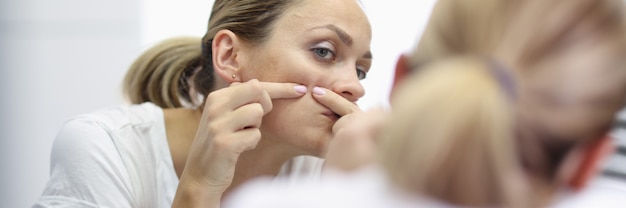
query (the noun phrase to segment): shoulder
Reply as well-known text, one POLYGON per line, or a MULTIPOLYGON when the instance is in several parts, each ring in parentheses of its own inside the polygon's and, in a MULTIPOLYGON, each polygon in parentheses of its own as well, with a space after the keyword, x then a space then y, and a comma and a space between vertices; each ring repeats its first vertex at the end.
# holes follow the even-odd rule
POLYGON ((162 120, 162 110, 150 103, 138 105, 110 107, 89 113, 76 116, 66 121, 55 138, 52 149, 50 168, 50 178, 39 203, 44 204, 48 203, 69 204, 84 203, 115 207, 131 207, 131 204, 142 203, 141 196, 153 193, 156 189, 152 187, 145 188, 138 181, 153 179, 151 174, 137 174, 138 170, 155 171, 146 167, 151 164, 149 160, 138 160, 138 158, 153 158, 141 148, 151 149, 149 142, 137 142, 144 139, 150 139, 151 133, 150 127, 162 120), (143 164, 138 166, 133 161, 143 164), (129 140, 135 143, 123 142, 129 140))
POLYGON ((120 129, 128 125, 138 125, 146 123, 152 123, 156 120, 162 119, 162 109, 151 103, 147 102, 142 104, 134 105, 123 105, 104 108, 90 113, 79 115, 69 119, 66 124, 71 124, 85 122, 93 124, 97 124, 105 128, 112 130, 120 129))
POLYGON ((75 116, 67 120, 62 126, 58 133, 54 142, 53 150, 60 148, 65 152, 68 150, 89 150, 93 148, 103 147, 102 145, 113 142, 112 140, 116 133, 126 128, 137 126, 149 126, 162 119, 159 115, 162 115, 162 110, 153 104, 149 103, 138 105, 118 106, 101 109, 93 112, 75 116))

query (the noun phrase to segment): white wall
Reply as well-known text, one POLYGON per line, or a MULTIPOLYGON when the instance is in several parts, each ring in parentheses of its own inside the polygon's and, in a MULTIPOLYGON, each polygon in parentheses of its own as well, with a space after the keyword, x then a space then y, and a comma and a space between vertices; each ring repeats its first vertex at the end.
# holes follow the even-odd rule
POLYGON ((0 145, 1 177, 0 207, 30 207, 41 193, 49 172, 49 157, 52 141, 63 121, 71 116, 106 106, 120 104, 120 79, 130 62, 140 53, 139 0, 57 0, 53 1, 41 0, 0 0, 0 87, 1 91, 0 120, 0 145))
MULTIPOLYGON (((40 195, 49 173, 49 156, 53 138, 65 119, 74 115, 91 111, 103 107, 122 103, 120 85, 125 70, 141 50, 161 39, 177 35, 193 35, 202 36, 205 30, 212 1, 192 0, 109 0, 105 1, 87 0, 0 0, 0 162, 1 166, 0 179, 0 207, 29 207, 40 195)), ((372 22, 373 34, 372 50, 374 54, 372 70, 364 82, 367 94, 359 103, 365 108, 380 105, 386 106, 393 69, 397 56, 413 46, 414 41, 426 22, 433 0, 412 1, 400 0, 361 0, 365 6, 372 22)))
POLYGON ((363 82, 367 94, 359 102, 360 106, 365 109, 376 106, 388 106, 389 91, 391 86, 396 62, 399 55, 410 51, 416 43, 418 38, 426 24, 430 12, 435 0, 421 0, 417 1, 399 0, 361 0, 370 19, 372 25, 373 35, 371 49, 374 57, 372 67, 367 77, 363 82))

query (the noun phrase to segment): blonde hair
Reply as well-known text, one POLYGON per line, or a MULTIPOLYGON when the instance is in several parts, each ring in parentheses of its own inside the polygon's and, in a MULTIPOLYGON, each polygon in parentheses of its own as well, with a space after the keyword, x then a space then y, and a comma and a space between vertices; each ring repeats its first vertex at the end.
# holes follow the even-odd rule
POLYGON ((212 39, 219 30, 230 30, 246 43, 252 46, 263 44, 271 34, 274 22, 291 6, 302 0, 216 0, 213 5, 208 24, 208 29, 202 38, 192 37, 175 37, 159 43, 146 51, 132 64, 123 81, 123 92, 126 98, 132 103, 152 102, 163 108, 192 107, 201 106, 204 102, 203 98, 215 89, 215 78, 213 73, 212 50, 212 39))
POLYGON ((302 0, 215 0, 209 20, 207 30, 202 40, 202 56, 201 63, 202 67, 197 73, 194 80, 194 88, 201 94, 205 96, 209 94, 215 88, 214 83, 212 52, 212 42, 215 35, 221 30, 229 30, 235 34, 248 45, 255 46, 263 44, 271 34, 274 24, 290 6, 300 2, 302 0))
POLYGON ((432 12, 427 26, 422 34, 421 38, 411 55, 409 60, 412 68, 416 68, 427 63, 452 56, 463 55, 468 55, 490 57, 497 46, 511 14, 514 10, 513 9, 519 1, 515 0, 438 0, 432 12))
POLYGON ((505 91, 495 78, 494 69, 489 68, 487 61, 466 57, 448 59, 428 65, 400 85, 391 102, 393 109, 390 121, 380 135, 382 163, 395 183, 403 188, 458 205, 510 207, 517 203, 517 192, 514 187, 516 165, 512 140, 512 121, 510 93, 505 91))
POLYGON ((410 58, 411 67, 417 68, 431 62, 454 56, 469 55, 494 59, 508 68, 515 76, 518 82, 519 97, 516 101, 516 142, 521 161, 528 173, 550 182, 555 178, 558 167, 565 155, 577 145, 601 138, 610 127, 614 114, 623 106, 626 94, 626 74, 624 59, 626 55, 626 40, 624 12, 624 2, 619 0, 439 0, 421 40, 410 58), (559 110, 570 110, 571 112, 558 114, 559 110))
POLYGON ((521 206, 529 199, 527 206, 545 206, 540 198, 527 198, 524 188, 515 184, 519 182, 515 171, 522 167, 526 175, 548 184, 554 183, 558 168, 565 156, 577 146, 602 138, 609 128, 614 115, 623 105, 626 97, 626 30, 624 15, 624 1, 618 0, 438 0, 420 41, 408 60, 415 74, 403 84, 392 99, 393 118, 379 139, 382 144, 381 160, 395 184, 415 192, 459 205, 508 207, 521 206), (488 59, 500 64, 500 69, 508 72, 515 87, 509 94, 514 96, 507 100, 502 93, 507 86, 501 84, 487 72, 494 68, 485 64, 488 59))
POLYGON ((199 66, 201 53, 201 39, 198 37, 174 37, 162 41, 156 44, 144 52, 133 62, 123 80, 123 92, 126 98, 130 103, 135 104, 146 102, 151 102, 163 108, 193 107, 199 105, 202 101, 196 92, 191 88, 190 77, 199 66))

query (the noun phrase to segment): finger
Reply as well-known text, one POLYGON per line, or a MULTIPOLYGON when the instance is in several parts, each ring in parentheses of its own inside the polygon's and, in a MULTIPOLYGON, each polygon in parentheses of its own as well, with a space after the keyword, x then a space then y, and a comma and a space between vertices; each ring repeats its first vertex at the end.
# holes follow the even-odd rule
POLYGON ((260 101, 259 99, 259 104, 260 104, 263 110, 263 113, 266 114, 270 112, 273 108, 273 104, 270 96, 269 93, 268 93, 264 91, 261 96, 260 101))
POLYGON ((212 106, 215 103, 221 104, 219 110, 226 112, 231 111, 240 107, 247 104, 260 102, 261 98, 262 100, 265 93, 264 90, 256 79, 254 79, 247 82, 238 84, 236 83, 231 84, 229 87, 221 89, 210 94, 206 102, 209 103, 209 98, 212 102, 212 106))
POLYGON ((237 143, 237 149, 240 153, 249 150, 254 149, 257 145, 260 140, 262 135, 259 128, 246 128, 248 129, 243 129, 233 134, 236 138, 234 141, 237 143))
POLYGON ((228 128, 235 131, 247 128, 256 128, 260 127, 264 113, 264 109, 260 103, 252 103, 240 107, 229 113, 230 119, 225 119, 225 124, 229 126, 228 128))
POLYGON ((212 154, 222 157, 232 158, 236 160, 242 152, 255 148, 261 138, 261 134, 260 129, 256 128, 250 128, 246 129, 243 129, 218 138, 214 140, 211 146, 211 150, 212 154))
POLYGON ((353 113, 343 116, 336 121, 332 128, 332 132, 335 134, 340 129, 347 128, 345 127, 349 126, 354 123, 358 123, 360 118, 363 116, 357 115, 361 113, 353 113))
POLYGON ((268 93, 270 98, 274 99, 295 98, 300 97, 305 94, 306 94, 307 90, 307 86, 291 83, 282 83, 264 82, 260 82, 262 88, 268 93))
POLYGON ((313 97, 321 104, 327 107, 338 115, 342 116, 350 114, 354 112, 361 112, 362 110, 355 103, 351 102, 342 96, 339 95, 334 92, 324 88, 320 87, 315 87, 313 90, 313 97))
POLYGON ((255 78, 244 83, 232 85, 233 91, 226 96, 232 97, 230 104, 232 106, 237 107, 254 102, 260 102, 264 108, 264 112, 267 113, 272 110, 271 99, 284 98, 293 98, 300 97, 306 93, 306 87, 304 86, 291 83, 282 83, 260 82, 255 78))
POLYGON ((338 133, 341 130, 349 129, 351 131, 356 131, 372 135, 371 137, 384 125, 388 112, 381 108, 376 109, 371 109, 367 111, 363 112, 357 112, 341 117, 333 126, 332 130, 334 134, 338 133))

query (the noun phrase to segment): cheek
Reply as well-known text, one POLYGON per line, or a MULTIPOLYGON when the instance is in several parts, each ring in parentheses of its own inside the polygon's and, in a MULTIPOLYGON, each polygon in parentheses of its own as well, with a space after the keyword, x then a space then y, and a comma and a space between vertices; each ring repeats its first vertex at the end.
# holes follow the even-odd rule
POLYGON ((293 63, 286 63, 288 64, 277 65, 273 65, 274 68, 267 68, 264 73, 259 73, 257 78, 262 81, 269 82, 290 83, 294 83, 303 85, 307 86, 309 90, 314 86, 324 86, 324 80, 329 80, 328 75, 323 73, 323 71, 315 68, 315 66, 306 66, 306 64, 300 63, 301 64, 293 63))
POLYGON ((246 65, 242 69, 242 79, 244 80, 257 79, 265 82, 296 83, 310 87, 318 85, 322 86, 324 80, 329 80, 328 74, 325 74, 321 67, 313 62, 304 54, 298 52, 298 50, 290 50, 290 53, 285 53, 286 49, 280 50, 269 50, 257 52, 261 56, 254 56, 246 62, 246 65))
POLYGON ((302 153, 307 154, 320 156, 325 150, 328 143, 332 137, 332 127, 334 123, 320 115, 316 110, 320 106, 315 106, 311 96, 308 94, 299 99, 281 99, 273 100, 273 110, 263 118, 262 127, 262 132, 264 139, 272 140, 277 143, 287 144, 289 146, 302 153))
POLYGON ((274 123, 271 125, 289 127, 288 130, 291 131, 293 130, 298 131, 302 129, 310 127, 317 128, 328 128, 330 131, 334 122, 325 117, 321 114, 325 108, 314 100, 311 94, 307 93, 303 97, 294 99, 276 99, 272 100, 273 108, 264 118, 263 122, 274 123))
POLYGON ((256 56, 246 61, 247 62, 240 67, 241 74, 243 82, 252 79, 257 79, 261 81, 269 82, 276 80, 273 77, 277 75, 277 65, 275 61, 269 59, 265 56, 256 56))
POLYGON ((301 120, 303 117, 297 109, 302 105, 301 99, 276 99, 272 101, 273 107, 272 111, 265 115, 263 119, 263 126, 269 127, 271 130, 277 134, 284 134, 284 132, 294 128, 294 124, 297 124, 299 118, 301 120))

